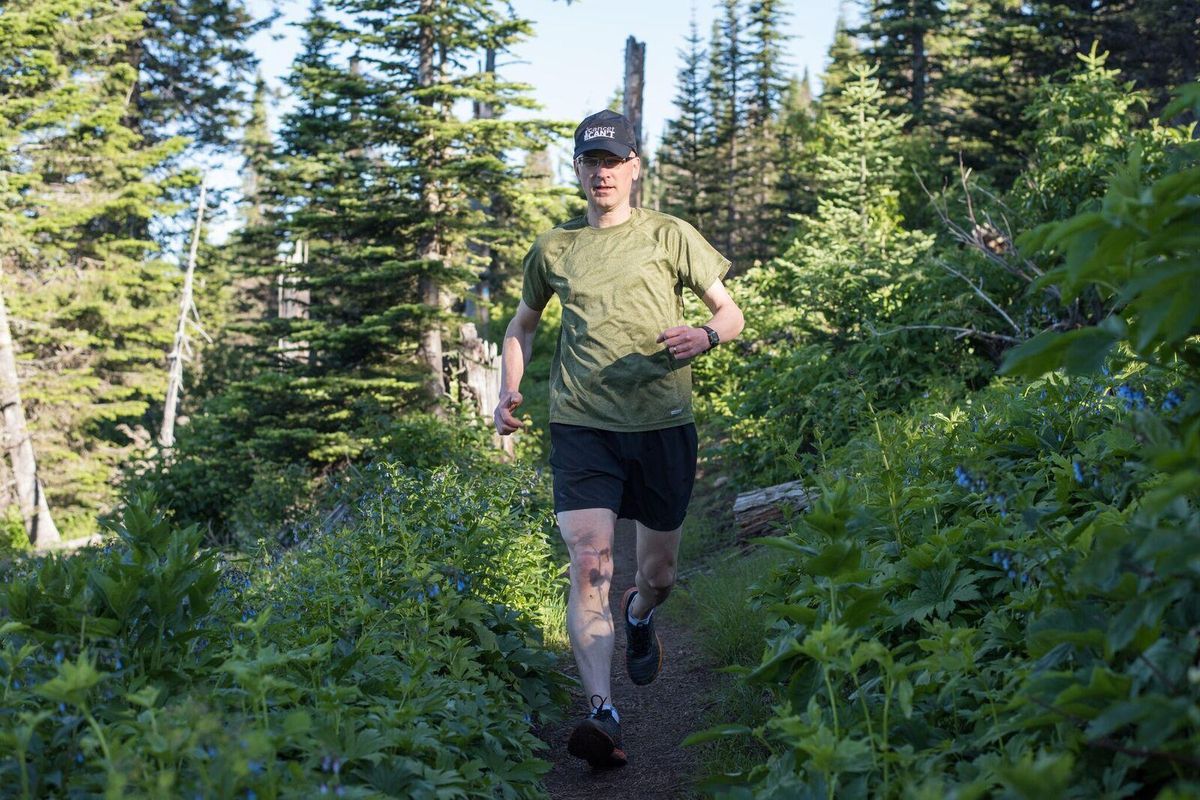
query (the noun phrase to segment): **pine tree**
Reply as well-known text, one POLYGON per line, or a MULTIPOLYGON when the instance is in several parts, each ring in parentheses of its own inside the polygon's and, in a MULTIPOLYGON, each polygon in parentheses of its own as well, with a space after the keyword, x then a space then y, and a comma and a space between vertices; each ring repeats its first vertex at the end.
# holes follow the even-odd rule
POLYGON ((853 81, 852 67, 866 64, 859 46, 847 25, 844 16, 839 16, 836 24, 834 36, 828 51, 826 68, 821 76, 821 85, 820 104, 822 108, 833 109, 841 104, 841 97, 847 85, 853 81))
MULTIPOLYGON (((340 2, 336 16, 316 3, 306 24, 306 41, 288 80, 298 104, 282 121, 278 164, 266 172, 263 189, 269 227, 247 234, 248 241, 274 235, 278 251, 289 252, 301 241, 308 258, 287 266, 289 286, 305 303, 303 314, 269 321, 258 341, 261 355, 274 349, 275 369, 232 386, 222 402, 276 410, 268 419, 238 422, 248 446, 275 462, 327 463, 358 455, 391 415, 431 405, 430 385, 443 386, 441 338, 457 332, 455 306, 493 265, 488 251, 511 256, 537 201, 520 165, 509 160, 510 152, 540 152, 564 126, 505 118, 510 108, 531 105, 521 87, 504 81, 493 72, 469 68, 490 48, 502 53, 529 32, 529 22, 508 17, 501 2, 413 0, 380 9, 375 2, 340 2), (488 105, 494 118, 463 118, 454 112, 463 99, 488 105)), ((267 262, 256 270, 267 275, 281 271, 278 262, 267 262)))
POLYGON ((816 157, 819 198, 816 214, 802 223, 795 241, 782 258, 776 274, 767 279, 771 294, 786 307, 796 308, 790 322, 813 337, 847 341, 865 337, 867 324, 891 315, 900 296, 896 284, 930 242, 928 237, 906 231, 900 223, 898 184, 903 166, 899 148, 905 117, 886 111, 883 91, 873 69, 858 65, 850 68, 855 80, 843 85, 843 106, 826 113, 820 121, 820 136, 825 142, 816 157))
POLYGON ((240 128, 249 89, 258 65, 258 58, 249 48, 248 39, 271 24, 275 15, 255 21, 242 0, 177 0, 170 2, 138 4, 143 13, 141 29, 128 48, 126 60, 138 76, 132 88, 125 124, 151 143, 168 136, 184 135, 198 145, 226 148, 236 143, 234 137, 240 128))
POLYGON ((134 77, 128 56, 145 20, 136 3, 113 0, 26 0, 9 4, 0 16, 0 51, 11 55, 0 77, 0 260, 13 336, 23 356, 20 391, 37 448, 39 465, 56 516, 65 533, 89 526, 93 514, 112 500, 115 467, 127 458, 138 429, 149 425, 148 410, 161 404, 166 379, 164 357, 169 343, 176 268, 151 257, 156 247, 151 241, 129 237, 128 232, 147 229, 149 220, 162 211, 168 188, 176 178, 162 166, 186 145, 179 137, 148 144, 125 124, 134 77))
POLYGON ((676 118, 668 120, 658 154, 656 176, 659 183, 655 193, 660 209, 685 219, 706 235, 711 235, 713 200, 706 190, 706 178, 718 158, 712 147, 712 119, 705 87, 704 64, 707 57, 693 14, 684 49, 678 52, 683 64, 678 73, 676 93, 674 101, 678 114, 676 118))
POLYGON ((879 78, 887 98, 900 104, 897 110, 907 114, 913 125, 921 126, 939 123, 941 117, 938 101, 939 79, 944 68, 940 59, 946 25, 946 11, 943 0, 872 0, 867 9, 865 24, 855 33, 869 42, 862 52, 867 61, 879 65, 879 78))
POLYGON ((781 116, 783 97, 789 85, 784 76, 783 51, 787 38, 783 31, 786 16, 777 0, 757 0, 748 6, 747 47, 749 77, 744 130, 745 146, 744 161, 748 184, 740 215, 744 226, 754 233, 745 239, 742 260, 747 265, 765 261, 777 253, 783 236, 790 226, 779 185, 781 178, 781 116))
POLYGON ((748 55, 739 0, 722 0, 721 8, 724 13, 714 20, 709 51, 709 102, 713 119, 713 150, 715 155, 706 192, 715 200, 711 239, 722 253, 733 261, 732 273, 742 268, 743 244, 746 234, 740 220, 748 179, 741 157, 744 143, 744 115, 747 105, 746 96, 749 90, 748 55))
POLYGON ((779 188, 781 206, 788 214, 809 215, 815 212, 818 192, 816 186, 817 157, 822 143, 817 133, 817 109, 813 96, 807 68, 802 76, 792 81, 783 97, 779 145, 779 188))

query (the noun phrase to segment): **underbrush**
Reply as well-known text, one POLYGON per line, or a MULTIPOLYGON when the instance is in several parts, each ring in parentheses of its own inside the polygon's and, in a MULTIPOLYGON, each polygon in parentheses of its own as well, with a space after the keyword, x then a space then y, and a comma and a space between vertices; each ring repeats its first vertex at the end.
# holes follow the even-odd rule
POLYGON ((754 726, 725 725, 711 734, 750 738, 770 750, 770 759, 742 775, 714 781, 713 790, 731 797, 1182 797, 1200 788, 1200 511, 1183 495, 1161 491, 1170 479, 1149 458, 1196 434, 1197 390, 1166 370, 1142 370, 1105 380, 1051 376, 1024 386, 998 386, 975 394, 966 407, 909 416, 884 415, 830 460, 817 504, 781 538, 764 542, 788 554, 754 602, 769 615, 766 656, 747 678, 747 686, 769 690, 774 702, 768 722, 754 726))
POLYGON ((274 556, 265 552, 238 567, 201 548, 200 529, 173 526, 147 496, 130 503, 114 530, 120 538, 102 550, 16 562, 0 587, 0 780, 0 796, 212 797, 263 798, 332 796, 424 798, 541 796, 538 779, 550 766, 535 755, 542 745, 530 731, 532 718, 555 716, 565 693, 552 656, 542 646, 538 626, 556 615, 562 589, 547 566, 547 516, 525 471, 472 477, 450 466, 431 471, 376 465, 343 492, 353 499, 352 522, 274 556))

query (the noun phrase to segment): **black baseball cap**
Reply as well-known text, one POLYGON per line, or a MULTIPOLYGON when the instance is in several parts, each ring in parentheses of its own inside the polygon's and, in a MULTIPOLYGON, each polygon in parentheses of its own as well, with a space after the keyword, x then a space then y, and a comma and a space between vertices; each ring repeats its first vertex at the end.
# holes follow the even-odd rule
POLYGON ((575 131, 574 137, 575 143, 574 158, 590 150, 603 150, 626 159, 637 151, 637 139, 632 125, 626 117, 616 112, 607 109, 588 116, 582 121, 575 131))

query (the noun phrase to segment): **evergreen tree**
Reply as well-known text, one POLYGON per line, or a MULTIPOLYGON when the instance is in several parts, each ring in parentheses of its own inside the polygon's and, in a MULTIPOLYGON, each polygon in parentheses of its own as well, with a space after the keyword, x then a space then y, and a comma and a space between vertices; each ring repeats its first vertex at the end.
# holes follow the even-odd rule
POLYGON ((790 321, 816 339, 831 337, 842 342, 864 337, 867 324, 894 315, 902 293, 897 290, 900 280, 930 243, 928 237, 906 231, 901 224, 898 187, 902 166, 899 148, 905 117, 886 112, 883 92, 873 68, 851 67, 855 80, 843 86, 844 107, 827 113, 821 120, 820 136, 826 141, 817 157, 818 208, 815 215, 801 223, 798 235, 773 274, 765 273, 765 284, 783 306, 797 309, 790 321))
POLYGON ((838 16, 833 39, 827 54, 827 65, 821 76, 821 86, 820 103, 822 108, 833 109, 841 104, 841 97, 847 85, 853 81, 852 68, 866 63, 861 51, 843 16, 838 16))
POLYGON ((137 73, 124 123, 151 143, 167 136, 184 135, 197 144, 222 148, 234 145, 258 61, 248 45, 249 38, 272 23, 274 15, 255 21, 242 0, 176 0, 172 2, 138 3, 143 14, 141 28, 127 49, 126 61, 137 73))
POLYGON ((789 224, 780 189, 781 171, 780 137, 782 101, 789 84, 784 76, 783 47, 787 38, 783 31, 785 16, 777 0, 757 0, 748 6, 747 42, 749 78, 744 130, 745 144, 744 161, 748 184, 740 216, 744 227, 754 232, 745 239, 742 260, 747 265, 765 261, 777 253, 789 224))
POLYGON ((941 60, 946 22, 946 9, 943 0, 871 0, 865 11, 865 23, 856 33, 868 42, 862 53, 868 62, 878 65, 880 81, 888 101, 898 103, 897 110, 906 113, 912 124, 919 126, 938 123, 941 117, 937 95, 943 66, 941 60))
POLYGON ((747 49, 739 0, 721 0, 722 15, 714 20, 709 51, 709 100, 713 121, 712 145, 714 154, 707 190, 714 203, 711 239, 720 251, 733 261, 733 272, 742 269, 743 246, 747 233, 741 225, 741 213, 749 181, 742 157, 744 148, 744 114, 748 105, 746 97, 750 90, 749 73, 749 54, 747 49))
POLYGON ((793 80, 784 95, 779 130, 779 189, 782 208, 790 214, 807 216, 815 212, 817 199, 816 176, 817 167, 816 156, 820 152, 821 140, 817 133, 817 109, 814 100, 807 68, 801 77, 793 80))
POLYGON ((9 4, 0 15, 0 51, 8 55, 0 76, 0 264, 16 348, 24 357, 21 392, 39 455, 39 468, 56 516, 65 533, 90 526, 94 512, 112 500, 114 468, 127 458, 140 429, 149 426, 148 410, 161 404, 166 379, 164 356, 169 345, 177 268, 153 259, 154 242, 128 237, 127 231, 144 230, 163 206, 167 189, 176 178, 161 166, 184 148, 184 140, 172 137, 149 145, 124 123, 135 75, 129 65, 129 51, 141 33, 145 18, 135 3, 112 0, 23 0, 9 4))
POLYGON ((706 235, 711 236, 713 199, 706 190, 706 178, 717 158, 712 146, 712 120, 703 69, 707 54, 701 45, 701 38, 693 15, 685 49, 678 51, 683 64, 678 73, 674 102, 679 116, 667 121, 657 160, 656 178, 658 182, 654 195, 661 210, 685 219, 706 235))
MULTIPOLYGON (((268 277, 286 270, 285 287, 295 300, 258 330, 256 360, 274 359, 271 368, 231 385, 210 407, 236 431, 246 456, 240 479, 250 480, 253 462, 326 464, 359 455, 397 413, 430 406, 430 385, 444 389, 440 337, 456 330, 453 308, 485 271, 491 280, 504 281, 491 256, 513 258, 539 208, 562 191, 538 189, 511 152, 541 152, 566 126, 507 119, 510 108, 533 106, 522 88, 474 65, 489 48, 502 53, 529 32, 529 22, 510 17, 503 2, 418 0, 386 6, 365 0, 339 3, 335 16, 318 3, 305 25, 306 40, 288 80, 298 103, 282 122, 277 163, 265 171, 261 191, 269 224, 243 237, 265 256, 272 238, 275 253, 306 253, 294 264, 266 258, 254 271, 268 277), (464 118, 455 113, 466 99, 487 105, 495 116, 464 118), (227 415, 233 407, 264 413, 227 415)), ((193 465, 216 458, 198 438, 193 449, 193 465)))

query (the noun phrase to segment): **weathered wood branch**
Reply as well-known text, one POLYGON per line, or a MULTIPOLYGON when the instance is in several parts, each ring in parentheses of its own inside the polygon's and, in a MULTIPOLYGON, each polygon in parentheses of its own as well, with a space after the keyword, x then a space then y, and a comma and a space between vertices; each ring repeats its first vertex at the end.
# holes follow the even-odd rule
POLYGON ((173 347, 169 357, 170 363, 168 386, 159 438, 159 443, 165 448, 173 447, 175 426, 179 396, 182 390, 183 376, 183 365, 190 350, 188 339, 189 315, 196 312, 193 300, 194 273, 206 202, 206 175, 201 184, 201 189, 197 206, 197 212, 189 254, 180 306, 180 312, 173 347))
POLYGON ((738 494, 733 507, 734 518, 743 539, 772 532, 784 519, 786 513, 806 510, 810 505, 814 496, 813 491, 804 487, 802 481, 794 481, 738 494))

